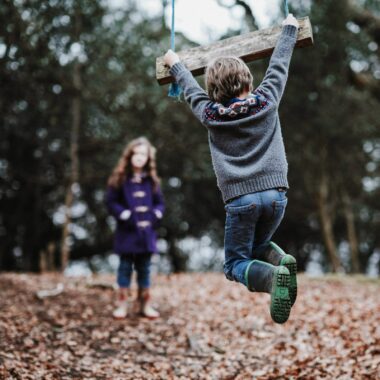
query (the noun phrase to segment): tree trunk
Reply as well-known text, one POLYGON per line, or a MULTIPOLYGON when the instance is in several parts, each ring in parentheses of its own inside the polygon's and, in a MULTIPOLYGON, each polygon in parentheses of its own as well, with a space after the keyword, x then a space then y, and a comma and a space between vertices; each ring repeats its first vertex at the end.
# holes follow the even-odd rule
POLYGON ((47 272, 48 271, 54 271, 55 269, 55 249, 56 247, 55 242, 51 241, 47 246, 47 248, 41 251, 40 254, 39 268, 41 273, 47 272))
POLYGON ((170 260, 173 272, 175 273, 186 272, 187 268, 187 262, 188 258, 185 255, 181 254, 181 253, 176 244, 176 240, 169 235, 169 238, 167 239, 169 246, 168 253, 170 260))
POLYGON ((70 244, 69 240, 70 234, 70 228, 72 216, 71 215, 71 211, 74 200, 74 186, 78 183, 79 177, 79 157, 78 153, 79 145, 79 137, 81 118, 81 98, 80 96, 82 83, 81 83, 80 64, 77 59, 74 64, 73 83, 74 89, 75 91, 72 104, 72 126, 71 131, 70 154, 71 166, 69 182, 66 192, 65 201, 65 218, 63 228, 61 246, 61 270, 64 271, 68 263, 70 255, 70 244))
POLYGON ((318 190, 318 195, 317 202, 319 215, 320 219, 322 236, 329 259, 332 266, 332 270, 334 273, 340 270, 341 267, 339 258, 337 254, 337 249, 334 235, 333 226, 333 219, 329 211, 328 203, 329 201, 329 189, 327 176, 323 173, 320 179, 318 190))
POLYGON ((46 250, 41 250, 39 254, 39 269, 40 273, 45 273, 47 270, 48 265, 47 262, 47 255, 46 250))
POLYGON ((342 196, 344 210, 345 222, 346 220, 347 234, 350 248, 351 258, 351 272, 355 273, 359 273, 360 271, 359 252, 359 248, 356 229, 355 224, 355 219, 353 210, 351 200, 347 192, 345 190, 342 196))

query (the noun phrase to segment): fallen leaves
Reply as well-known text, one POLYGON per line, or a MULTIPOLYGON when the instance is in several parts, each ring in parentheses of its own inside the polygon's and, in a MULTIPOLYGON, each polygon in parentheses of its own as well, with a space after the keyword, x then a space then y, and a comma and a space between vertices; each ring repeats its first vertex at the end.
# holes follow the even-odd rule
POLYGON ((111 318, 114 296, 112 288, 113 277, 102 276, 98 283, 103 285, 89 287, 85 280, 70 279, 57 275, 33 275, 1 274, 0 279, 2 294, 0 301, 0 379, 137 379, 235 379, 239 380, 254 379, 380 379, 380 304, 378 283, 361 283, 349 277, 342 281, 300 277, 299 297, 286 325, 276 325, 271 321, 268 309, 269 295, 250 293, 242 286, 228 281, 220 274, 188 274, 156 277, 152 291, 153 300, 163 316, 153 322, 134 315, 123 321, 115 321, 111 318), (35 295, 40 289, 55 289, 61 282, 64 286, 62 293, 38 300, 35 295))

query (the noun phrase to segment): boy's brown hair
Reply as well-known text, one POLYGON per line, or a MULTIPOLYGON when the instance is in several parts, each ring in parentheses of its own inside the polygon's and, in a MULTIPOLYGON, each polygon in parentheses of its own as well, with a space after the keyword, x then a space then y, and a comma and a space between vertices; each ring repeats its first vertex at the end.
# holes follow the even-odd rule
POLYGON ((248 67, 240 58, 234 57, 221 57, 213 60, 206 68, 205 79, 207 91, 210 99, 216 102, 224 104, 234 97, 237 97, 246 91, 252 91, 253 87, 252 83, 253 79, 252 75, 248 67))

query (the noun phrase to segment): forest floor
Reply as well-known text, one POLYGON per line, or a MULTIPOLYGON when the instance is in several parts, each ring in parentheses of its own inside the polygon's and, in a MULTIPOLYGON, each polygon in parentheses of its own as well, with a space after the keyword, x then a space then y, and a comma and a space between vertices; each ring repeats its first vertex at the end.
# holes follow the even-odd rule
POLYGON ((311 278, 304 275, 299 276, 299 296, 287 323, 279 325, 272 322, 269 313, 269 294, 250 293, 241 285, 227 281, 221 273, 185 274, 154 277, 153 300, 162 317, 152 322, 133 314, 126 320, 116 321, 111 318, 115 291, 103 285, 112 285, 114 278, 110 276, 98 276, 90 287, 86 279, 65 278, 58 274, 37 275, 4 273, 0 275, 0 379, 63 379, 215 379, 219 380, 236 379, 380 379, 380 281, 366 281, 360 277, 337 277, 311 278), (55 296, 40 299, 35 295, 41 290, 54 288, 60 283, 64 285, 63 293, 55 296))

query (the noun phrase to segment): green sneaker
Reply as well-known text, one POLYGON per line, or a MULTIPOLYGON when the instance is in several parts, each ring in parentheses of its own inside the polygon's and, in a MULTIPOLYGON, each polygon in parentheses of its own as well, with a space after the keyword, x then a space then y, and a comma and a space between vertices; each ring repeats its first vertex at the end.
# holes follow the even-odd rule
MULTIPOLYGON (((282 265, 286 267, 289 271, 290 275, 289 294, 291 302, 291 306, 293 306, 296 300, 297 296, 297 266, 296 259, 292 256, 284 252, 278 245, 271 241, 270 244, 271 249, 267 255, 273 256, 277 255, 277 260, 280 260, 280 262, 277 261, 278 265, 282 265)), ((273 260, 275 258, 272 258, 272 262, 273 260)))
POLYGON ((292 256, 288 254, 286 254, 281 260, 280 265, 284 266, 289 270, 290 276, 289 291, 289 295, 291 303, 291 306, 293 306, 296 300, 297 296, 297 266, 296 259, 292 256))
POLYGON ((289 293, 290 274, 288 269, 284 266, 279 266, 274 269, 272 282, 271 297, 270 311, 273 321, 280 324, 284 323, 288 320, 291 309, 291 304, 290 300, 289 293))

